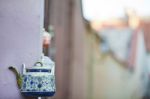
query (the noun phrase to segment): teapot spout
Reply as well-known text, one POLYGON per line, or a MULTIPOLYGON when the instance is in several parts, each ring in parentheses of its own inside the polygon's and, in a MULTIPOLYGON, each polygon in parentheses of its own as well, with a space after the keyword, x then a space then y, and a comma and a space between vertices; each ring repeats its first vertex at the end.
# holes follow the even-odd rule
POLYGON ((17 84, 19 88, 21 88, 22 82, 22 77, 20 73, 19 73, 15 67, 11 66, 9 68, 10 71, 11 69, 12 73, 13 71, 16 76, 17 84))

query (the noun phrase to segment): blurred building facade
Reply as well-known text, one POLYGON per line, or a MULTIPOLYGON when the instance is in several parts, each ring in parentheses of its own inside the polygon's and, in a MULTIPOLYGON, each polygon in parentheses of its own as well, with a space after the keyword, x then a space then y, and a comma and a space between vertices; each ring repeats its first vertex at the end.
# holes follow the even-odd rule
MULTIPOLYGON (((56 54, 56 65, 61 63, 58 61, 61 61, 63 65, 60 71, 60 65, 58 65, 57 69, 59 72, 59 76, 57 73, 57 79, 63 79, 56 83, 59 85, 64 84, 63 87, 59 88, 56 97, 62 98, 74 99, 78 98, 79 99, 132 99, 140 99, 144 96, 145 92, 146 84, 148 79, 146 74, 145 78, 141 79, 141 77, 143 74, 143 69, 147 66, 137 66, 134 73, 131 73, 124 65, 119 63, 111 54, 104 55, 99 49, 100 39, 97 34, 93 31, 91 27, 87 21, 83 19, 82 15, 81 6, 81 1, 68 1, 64 4, 65 1, 59 2, 62 5, 60 6, 57 1, 51 1, 51 7, 52 13, 50 16, 49 23, 53 25, 55 29, 56 35, 56 46, 58 47, 62 46, 59 56, 57 56, 58 52, 56 54), (60 39, 62 44, 57 43, 60 39), (59 16, 58 20, 56 16, 59 16), (64 55, 61 56, 61 54, 66 54, 64 55), (63 11, 64 8, 64 13, 63 11)), ((112 24, 106 24, 102 25, 106 27, 113 27, 115 22, 115 27, 123 28, 128 26, 122 21, 116 20, 112 20, 112 24)), ((149 33, 144 31, 145 35, 144 36, 148 38, 146 35, 149 33)), ((148 45, 149 46, 146 38, 146 49, 148 45)), ((139 53, 141 52, 136 52, 139 53)))

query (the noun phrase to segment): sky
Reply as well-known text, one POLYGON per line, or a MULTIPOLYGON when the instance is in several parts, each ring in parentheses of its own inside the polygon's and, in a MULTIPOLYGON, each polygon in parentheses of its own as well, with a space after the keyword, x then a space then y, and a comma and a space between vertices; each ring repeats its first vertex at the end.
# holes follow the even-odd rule
POLYGON ((130 8, 134 9, 139 16, 149 16, 150 14, 150 0, 82 0, 82 4, 83 12, 84 17, 88 20, 92 20, 99 19, 103 20, 114 17, 116 18, 117 17, 123 17, 125 15, 124 10, 125 12, 125 8, 130 8))

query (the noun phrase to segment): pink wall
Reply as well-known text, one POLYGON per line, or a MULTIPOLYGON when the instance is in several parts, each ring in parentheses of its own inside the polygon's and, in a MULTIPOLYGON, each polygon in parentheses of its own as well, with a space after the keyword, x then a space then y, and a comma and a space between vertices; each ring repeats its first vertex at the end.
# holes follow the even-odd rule
POLYGON ((21 65, 23 62, 28 65, 26 66, 28 67, 32 66, 35 61, 37 60, 40 55, 41 51, 42 53, 41 35, 40 31, 41 31, 43 24, 43 6, 44 0, 0 0, 0 99, 22 99, 23 97, 21 96, 17 87, 14 74, 10 71, 8 70, 8 66, 12 65, 16 66, 20 71, 21 67, 21 65))

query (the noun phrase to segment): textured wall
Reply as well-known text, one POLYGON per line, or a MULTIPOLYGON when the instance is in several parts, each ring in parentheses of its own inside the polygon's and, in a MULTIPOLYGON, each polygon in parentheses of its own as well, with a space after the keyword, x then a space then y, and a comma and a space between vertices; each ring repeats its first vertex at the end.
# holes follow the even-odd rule
POLYGON ((38 59, 39 56, 42 51, 41 37, 41 33, 40 33, 43 23, 43 6, 44 0, 0 0, 0 99, 21 99, 23 98, 20 94, 15 81, 15 77, 13 73, 12 72, 8 70, 8 66, 12 65, 16 66, 20 71, 21 69, 21 65, 23 62, 28 65, 26 66, 28 67, 32 66, 34 62, 38 59))

